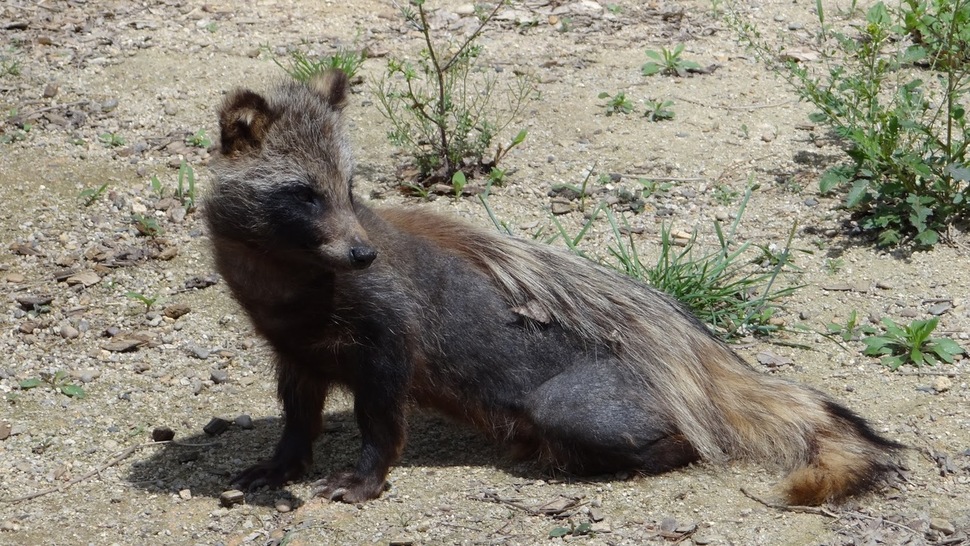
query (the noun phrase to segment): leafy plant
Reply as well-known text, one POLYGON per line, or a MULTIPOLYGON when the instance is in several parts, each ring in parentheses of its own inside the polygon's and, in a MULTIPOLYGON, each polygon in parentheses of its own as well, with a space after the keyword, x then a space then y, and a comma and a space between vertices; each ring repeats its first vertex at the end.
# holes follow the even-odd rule
POLYGON ((21 72, 22 61, 14 56, 18 52, 16 48, 9 47, 0 52, 0 78, 3 78, 7 76, 19 76, 21 72))
POLYGON ((845 262, 842 258, 830 258, 825 261, 825 269, 829 275, 834 275, 841 271, 844 268, 845 262))
POLYGON ((881 363, 894 371, 906 363, 919 367, 923 365, 933 365, 938 362, 952 363, 956 355, 964 354, 964 349, 952 340, 945 338, 931 338, 930 335, 938 325, 938 318, 914 321, 908 325, 899 325, 887 317, 882 320, 884 331, 883 335, 866 337, 862 339, 865 346, 864 354, 868 356, 881 356, 881 363))
POLYGON ((78 193, 78 201, 79 199, 86 208, 96 202, 104 193, 108 186, 107 182, 96 188, 87 188, 78 193))
POLYGON ((297 81, 306 82, 316 75, 321 74, 332 68, 341 69, 350 79, 355 76, 366 58, 365 53, 361 50, 341 49, 332 55, 311 60, 304 52, 292 48, 289 52, 289 58, 285 64, 278 59, 274 57, 274 62, 288 74, 297 81))
POLYGON ((679 44, 671 50, 661 46, 661 51, 647 50, 645 55, 652 60, 642 65, 641 71, 644 76, 649 76, 655 74, 685 76, 690 69, 696 69, 701 68, 699 64, 695 62, 686 60, 681 58, 685 45, 679 44))
POLYGON ((648 100, 645 104, 645 110, 643 116, 652 122, 668 120, 674 119, 675 115, 674 111, 671 108, 674 104, 672 100, 648 100))
POLYGON ((28 123, 23 123, 20 127, 8 134, 0 134, 0 143, 7 144, 26 140, 32 128, 32 124, 28 123))
POLYGON ((604 106, 606 110, 606 115, 611 116, 615 114, 628 114, 633 112, 635 108, 632 102, 628 99, 623 91, 619 91, 614 96, 606 92, 601 92, 597 97, 601 99, 609 99, 604 106))
POLYGON ((508 152, 526 139, 527 132, 522 130, 505 146, 500 145, 490 154, 493 141, 521 112, 527 99, 535 90, 533 81, 521 76, 505 86, 504 100, 505 114, 501 116, 494 104, 499 92, 499 83, 489 72, 478 69, 477 63, 483 47, 475 42, 483 29, 503 5, 500 1, 489 13, 480 16, 480 24, 464 41, 447 48, 434 44, 423 0, 413 0, 401 10, 405 20, 422 34, 425 44, 416 62, 389 58, 385 75, 375 84, 379 111, 391 122, 392 128, 388 134, 390 142, 408 151, 419 173, 418 185, 428 187, 439 182, 450 183, 456 171, 462 171, 468 176, 478 173, 488 173, 508 152))
POLYGON ((141 214, 134 214, 132 217, 132 221, 136 229, 139 233, 141 235, 147 236, 153 239, 161 234, 162 230, 158 222, 154 217, 141 214))
POLYGON ((569 522, 569 527, 559 526, 552 529, 547 535, 551 538, 555 538, 564 537, 568 535, 575 536, 583 536, 592 534, 592 523, 586 522, 576 525, 570 520, 569 522))
POLYGON ((818 9, 820 50, 823 62, 819 71, 792 61, 778 62, 779 55, 759 39, 756 29, 735 17, 731 21, 758 56, 785 78, 798 94, 817 109, 810 119, 832 130, 847 146, 848 161, 829 169, 820 180, 821 193, 844 192, 846 208, 859 218, 862 229, 876 235, 877 245, 884 246, 910 242, 916 247, 930 247, 946 237, 951 225, 970 216, 970 167, 967 160, 970 147, 965 105, 970 83, 970 0, 906 0, 898 10, 879 2, 869 8, 858 36, 841 33, 825 25, 824 12, 818 9))
POLYGON ((110 147, 118 147, 123 146, 125 142, 124 138, 117 134, 112 132, 106 132, 99 135, 99 139, 105 146, 110 147))
POLYGON ((211 144, 211 139, 208 138, 204 129, 201 129, 186 139, 186 143, 193 147, 204 148, 208 148, 211 144))
POLYGON ((462 171, 456 171, 452 177, 452 187, 454 192, 455 198, 460 197, 467 183, 466 177, 462 171))
POLYGON ((39 387, 45 384, 57 391, 71 398, 82 399, 86 396, 86 392, 79 386, 70 381, 67 372, 62 371, 58 371, 53 374, 42 372, 39 378, 29 378, 22 381, 19 384, 20 389, 27 390, 39 387))
POLYGON ((716 202, 722 205, 731 205, 740 195, 739 191, 731 189, 728 185, 722 184, 716 184, 714 188, 713 197, 716 202))
POLYGON ((670 182, 663 182, 654 180, 639 178, 637 181, 642 188, 642 196, 647 197, 660 192, 668 192, 674 185, 670 182))
POLYGON ((153 305, 161 299, 158 295, 154 296, 147 296, 138 292, 130 291, 123 294, 127 297, 136 300, 145 305, 145 309, 146 313, 150 311, 153 305))

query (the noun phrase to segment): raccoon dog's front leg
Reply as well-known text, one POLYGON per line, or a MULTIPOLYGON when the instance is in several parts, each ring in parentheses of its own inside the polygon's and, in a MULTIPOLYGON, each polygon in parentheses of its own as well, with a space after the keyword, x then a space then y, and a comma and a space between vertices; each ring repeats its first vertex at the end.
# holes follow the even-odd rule
POLYGON ((284 419, 284 431, 272 458, 258 463, 245 470, 232 479, 232 484, 242 489, 252 489, 264 486, 275 488, 300 477, 308 470, 312 463, 312 444, 322 430, 322 410, 330 383, 316 376, 310 377, 305 373, 299 373, 304 368, 285 358, 281 358, 278 364, 278 395, 283 405, 284 419))
POLYGON ((371 340, 367 348, 359 350, 357 378, 353 386, 354 396, 354 413, 361 435, 361 452, 354 470, 336 473, 314 483, 314 495, 351 503, 377 498, 385 490, 387 474, 391 465, 397 461, 403 449, 406 438, 406 413, 407 387, 410 374, 408 361, 398 339, 389 333, 381 336, 382 340, 371 340))

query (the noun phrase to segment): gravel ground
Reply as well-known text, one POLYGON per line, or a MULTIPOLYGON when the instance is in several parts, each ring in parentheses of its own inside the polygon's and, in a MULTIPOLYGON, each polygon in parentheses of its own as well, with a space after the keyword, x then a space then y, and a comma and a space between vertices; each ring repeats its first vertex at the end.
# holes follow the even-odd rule
MULTIPOLYGON (((794 378, 832 393, 872 420, 878 431, 911 447, 899 482, 878 493, 813 512, 783 511, 744 494, 772 500, 778 475, 761 467, 701 465, 655 478, 610 476, 584 481, 550 478, 529 464, 513 462, 474 433, 430 415, 415 415, 405 458, 390 474, 392 488, 378 500, 358 505, 324 502, 309 495, 309 481, 354 462, 358 439, 347 396, 327 401, 328 424, 311 477, 280 490, 262 490, 227 508, 220 499, 231 474, 268 454, 281 431, 268 353, 213 272, 201 216, 175 197, 180 164, 191 168, 202 192, 208 184, 208 150, 194 135, 216 135, 215 109, 227 89, 241 85, 264 89, 283 75, 272 59, 294 46, 313 54, 331 54, 341 47, 366 47, 370 53, 348 110, 359 163, 358 189, 379 205, 415 203, 395 189, 402 157, 390 144, 369 83, 381 75, 388 57, 413 56, 422 42, 402 21, 393 2, 258 1, 241 8, 228 2, 8 1, 0 7, 0 203, 0 284, 4 306, 0 321, 0 526, 0 544, 443 544, 582 542, 592 544, 966 544, 970 525, 970 391, 967 359, 920 374, 890 371, 862 354, 859 342, 843 348, 820 335, 793 330, 775 340, 745 339, 738 350, 766 372, 794 378), (160 428, 174 432, 176 442, 156 443, 160 428), (575 533, 550 539, 551 531, 576 527, 575 533), (90 202, 80 195, 105 186, 90 202)), ((783 245, 794 223, 797 275, 785 281, 806 285, 785 302, 782 324, 819 331, 856 311, 861 320, 940 318, 938 333, 970 346, 968 237, 962 233, 930 252, 879 251, 855 235, 835 199, 817 195, 817 177, 841 152, 830 140, 814 138, 806 106, 749 55, 705 2, 549 1, 514 2, 481 38, 484 64, 502 74, 533 75, 541 93, 512 131, 527 127, 530 137, 505 159, 510 179, 489 198, 496 215, 523 237, 555 231, 549 210, 560 205, 547 195, 554 184, 580 184, 592 168, 597 190, 616 191, 646 177, 670 184, 626 217, 645 262, 652 260, 665 221, 710 243, 713 220, 730 220, 749 181, 756 183, 737 236, 758 245, 783 245), (688 77, 641 77, 644 50, 686 44, 685 56, 713 70, 688 77), (642 110, 645 99, 673 99, 676 120, 653 124, 635 115, 606 116, 599 92, 624 92, 642 110)), ((769 0, 745 8, 770 40, 810 45, 814 2, 769 0)), ((433 23, 442 33, 459 35, 475 25, 465 2, 437 2, 433 23)), ((491 223, 477 199, 437 199, 430 205, 484 226, 491 223)), ((585 251, 608 260, 609 225, 599 220, 583 241, 585 251)), ((582 226, 582 212, 555 216, 573 234, 582 226)))

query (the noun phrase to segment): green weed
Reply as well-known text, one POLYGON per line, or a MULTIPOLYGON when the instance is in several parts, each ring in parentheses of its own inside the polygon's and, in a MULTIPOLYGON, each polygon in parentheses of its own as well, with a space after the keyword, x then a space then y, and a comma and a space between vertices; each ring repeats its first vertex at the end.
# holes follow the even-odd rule
POLYGON ((147 296, 138 292, 130 291, 123 294, 127 297, 137 301, 141 303, 145 306, 145 313, 149 312, 154 305, 159 302, 161 296, 147 296))
POLYGON ((108 147, 119 147, 125 145, 125 139, 121 136, 115 133, 110 132, 106 132, 99 135, 99 141, 103 144, 108 147))
POLYGON ((856 341, 861 339, 863 335, 870 335, 875 333, 876 329, 871 326, 859 324, 857 311, 853 310, 850 314, 845 324, 840 324, 835 322, 831 322, 825 325, 826 329, 825 335, 830 336, 838 336, 843 342, 856 341))
POLYGON ((209 147, 211 144, 211 140, 206 134, 205 129, 201 129, 186 139, 186 143, 191 146, 204 149, 209 147))
POLYGON ((950 339, 929 337, 938 324, 938 318, 914 321, 908 325, 899 325, 887 317, 882 320, 884 330, 883 335, 866 337, 861 340, 865 345, 864 354, 868 356, 881 356, 881 363, 894 371, 907 363, 920 368, 923 364, 933 366, 937 362, 952 363, 955 356, 965 353, 964 349, 950 339))
POLYGON ((646 101, 643 117, 652 122, 670 120, 674 119, 675 115, 674 111, 671 108, 674 104, 672 100, 651 100, 646 101))
POLYGON ((97 188, 87 188, 78 193, 78 200, 86 207, 90 206, 100 199, 108 187, 108 183, 105 183, 97 188))
POLYGON ((845 195, 845 207, 857 217, 863 230, 874 234, 879 247, 911 242, 917 248, 933 246, 946 237, 951 226, 970 215, 970 167, 967 162, 970 145, 965 107, 970 84, 970 0, 905 0, 900 8, 890 8, 880 1, 867 10, 864 23, 849 35, 826 26, 823 10, 818 9, 821 70, 792 61, 778 62, 778 52, 765 45, 754 27, 734 15, 728 19, 759 58, 769 64, 804 99, 817 109, 810 119, 828 128, 845 143, 849 160, 826 171, 818 186, 822 193, 838 192, 845 195))
POLYGON ((134 214, 132 217, 132 221, 136 229, 140 235, 147 236, 154 239, 162 233, 162 230, 158 222, 154 217, 141 214, 134 214))
POLYGON ((67 372, 62 371, 58 371, 53 374, 42 372, 39 378, 30 378, 23 380, 19 383, 20 390, 28 390, 45 385, 71 398, 82 399, 87 396, 83 388, 70 381, 67 372))
POLYGON ((570 519, 569 523, 569 527, 558 526, 550 530, 548 534, 549 538, 556 538, 570 536, 578 537, 592 534, 592 523, 586 522, 576 525, 570 519))
POLYGON ((641 71, 644 76, 648 76, 656 74, 667 75, 685 76, 690 69, 696 69, 701 68, 699 64, 695 62, 686 60, 681 58, 685 45, 679 44, 670 50, 662 46, 660 51, 647 50, 646 55, 650 60, 642 66, 641 71))
POLYGON ((4 78, 8 76, 19 76, 21 72, 22 61, 18 58, 19 51, 13 47, 7 47, 0 54, 0 78, 4 78))
POLYGON ((192 167, 182 160, 179 169, 177 186, 175 192, 175 196, 185 208, 186 212, 189 212, 195 208, 196 194, 195 175, 192 167))
POLYGON ((632 102, 626 97, 625 92, 621 91, 612 96, 606 92, 601 92, 597 97, 601 99, 608 99, 604 106, 606 110, 606 115, 611 116, 615 114, 629 114, 635 111, 635 108, 632 102))
POLYGON ((391 122, 388 139, 409 154, 419 173, 418 185, 429 187, 439 182, 450 183, 455 173, 460 170, 469 175, 488 172, 512 149, 526 140, 527 132, 523 129, 505 146, 499 145, 490 153, 494 140, 520 113, 535 90, 534 82, 521 76, 504 86, 503 115, 495 105, 501 86, 491 73, 477 67, 482 48, 475 40, 504 3, 499 3, 488 13, 480 16, 480 26, 461 43, 443 47, 434 43, 423 0, 411 0, 410 5, 402 8, 402 14, 407 23, 419 31, 424 39, 425 46, 415 62, 389 58, 385 74, 374 84, 380 112, 391 122))

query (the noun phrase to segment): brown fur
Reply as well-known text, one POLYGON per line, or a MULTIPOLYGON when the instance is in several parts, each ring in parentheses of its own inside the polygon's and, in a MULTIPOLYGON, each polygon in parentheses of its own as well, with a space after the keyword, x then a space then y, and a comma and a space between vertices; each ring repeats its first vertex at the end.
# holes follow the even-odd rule
POLYGON ((622 470, 658 473, 695 461, 751 460, 772 463, 790 471, 786 491, 788 502, 814 504, 862 492, 881 482, 894 467, 892 454, 900 446, 875 434, 865 421, 817 390, 757 373, 669 296, 564 251, 491 233, 417 208, 372 210, 354 201, 351 189, 352 165, 340 113, 346 101, 346 77, 333 71, 307 85, 286 83, 266 99, 248 90, 229 94, 220 114, 222 156, 213 165, 218 179, 206 206, 217 264, 234 295, 275 350, 286 426, 274 457, 243 472, 236 480, 241 486, 277 485, 300 476, 311 463, 313 439, 320 433, 322 404, 331 386, 342 385, 352 390, 363 444, 356 470, 321 480, 318 493, 352 502, 380 495, 388 469, 399 457, 405 443, 407 406, 413 404, 436 409, 554 467, 582 473, 622 470))

